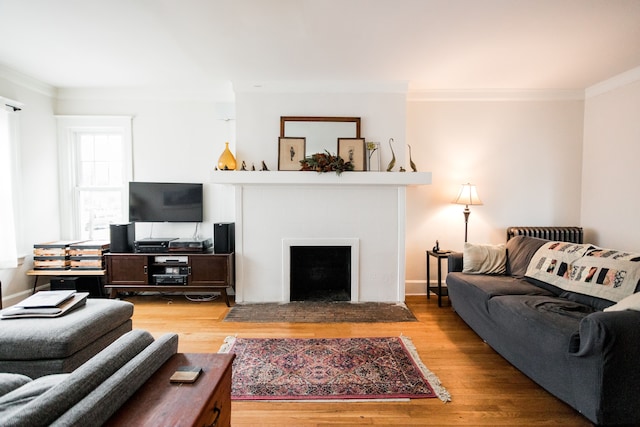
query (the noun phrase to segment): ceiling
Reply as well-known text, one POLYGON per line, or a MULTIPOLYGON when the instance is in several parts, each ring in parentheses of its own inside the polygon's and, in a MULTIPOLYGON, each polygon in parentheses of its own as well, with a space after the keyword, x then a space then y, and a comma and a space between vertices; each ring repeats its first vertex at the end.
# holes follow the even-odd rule
POLYGON ((207 88, 229 81, 262 82, 338 81, 343 82, 403 82, 413 91, 515 89, 583 89, 640 65, 640 0, 224 0, 0 0, 0 65, 58 88, 111 88, 118 87, 207 88))

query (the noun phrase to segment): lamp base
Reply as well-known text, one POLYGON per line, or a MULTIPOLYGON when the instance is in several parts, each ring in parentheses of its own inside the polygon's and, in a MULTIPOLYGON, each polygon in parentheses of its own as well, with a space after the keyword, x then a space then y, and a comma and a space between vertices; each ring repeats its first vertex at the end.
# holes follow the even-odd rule
POLYGON ((468 219, 470 214, 470 210, 469 209, 467 204, 463 212, 465 220, 465 233, 464 242, 467 243, 468 235, 468 219))

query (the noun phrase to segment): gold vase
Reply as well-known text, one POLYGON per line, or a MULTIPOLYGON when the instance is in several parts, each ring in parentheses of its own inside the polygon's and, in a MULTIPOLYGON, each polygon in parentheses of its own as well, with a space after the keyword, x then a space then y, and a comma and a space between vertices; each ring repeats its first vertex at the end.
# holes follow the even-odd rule
POLYGON ((225 149, 219 158, 218 163, 218 170, 236 170, 236 160, 229 148, 229 142, 225 142, 225 149))

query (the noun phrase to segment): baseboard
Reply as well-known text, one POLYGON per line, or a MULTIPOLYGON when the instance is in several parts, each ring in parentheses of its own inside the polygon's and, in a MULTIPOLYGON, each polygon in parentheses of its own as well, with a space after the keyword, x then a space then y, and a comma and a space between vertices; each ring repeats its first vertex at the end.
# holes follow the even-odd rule
MULTIPOLYGON (((33 287, 6 296, 3 296, 2 300, 2 307, 5 308, 12 306, 32 295, 33 291, 33 287)), ((49 281, 37 287, 35 291, 46 290, 50 290, 49 281)))
POLYGON ((405 295, 426 295, 426 280, 405 280, 405 295))

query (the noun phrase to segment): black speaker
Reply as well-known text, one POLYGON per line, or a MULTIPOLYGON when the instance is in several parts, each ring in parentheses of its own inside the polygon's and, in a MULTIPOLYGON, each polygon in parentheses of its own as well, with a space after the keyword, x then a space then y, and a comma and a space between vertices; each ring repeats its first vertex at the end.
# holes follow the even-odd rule
POLYGON ((110 252, 115 253, 130 253, 134 252, 135 228, 135 223, 128 223, 126 224, 110 224, 110 252))
POLYGON ((223 254, 227 254, 231 253, 235 251, 235 223, 214 223, 213 228, 214 226, 214 253, 223 254))

